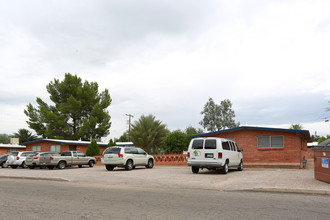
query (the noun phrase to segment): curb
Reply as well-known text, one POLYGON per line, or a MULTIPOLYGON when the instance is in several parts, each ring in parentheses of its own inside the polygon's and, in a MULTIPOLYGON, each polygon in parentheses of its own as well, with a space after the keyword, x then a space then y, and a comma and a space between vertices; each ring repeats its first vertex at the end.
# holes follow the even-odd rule
POLYGON ((14 176, 0 176, 0 178, 16 179, 20 179, 35 180, 41 180, 50 181, 65 182, 71 182, 67 179, 61 178, 52 178, 36 177, 30 177, 14 176))
POLYGON ((298 189, 280 188, 254 188, 252 189, 232 190, 222 190, 225 191, 239 191, 256 192, 268 192, 285 193, 290 193, 305 194, 309 194, 326 195, 330 195, 330 191, 328 190, 323 190, 305 189, 298 189))

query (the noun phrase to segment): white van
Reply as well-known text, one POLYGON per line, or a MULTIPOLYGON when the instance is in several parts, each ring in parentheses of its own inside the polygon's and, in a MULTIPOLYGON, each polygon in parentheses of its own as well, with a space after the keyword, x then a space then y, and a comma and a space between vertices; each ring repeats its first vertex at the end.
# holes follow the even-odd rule
POLYGON ((222 169, 223 174, 227 174, 229 168, 234 168, 240 171, 244 170, 243 169, 243 162, 242 153, 243 149, 239 149, 235 142, 229 139, 210 137, 204 138, 196 138, 192 139, 189 145, 188 150, 188 166, 192 167, 192 173, 198 173, 200 168, 215 169, 222 169))

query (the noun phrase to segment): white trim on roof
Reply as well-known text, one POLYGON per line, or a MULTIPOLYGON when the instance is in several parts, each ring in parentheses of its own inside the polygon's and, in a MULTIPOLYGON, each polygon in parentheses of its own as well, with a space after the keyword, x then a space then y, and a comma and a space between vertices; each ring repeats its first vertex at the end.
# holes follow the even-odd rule
POLYGON ((23 146, 14 144, 0 144, 0 148, 14 148, 25 149, 26 147, 27 146, 23 146))

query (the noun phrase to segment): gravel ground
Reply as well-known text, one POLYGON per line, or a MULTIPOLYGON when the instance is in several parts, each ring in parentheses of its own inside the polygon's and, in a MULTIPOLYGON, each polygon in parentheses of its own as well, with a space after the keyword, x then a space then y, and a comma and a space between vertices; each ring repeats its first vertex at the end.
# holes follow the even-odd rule
POLYGON ((217 171, 200 170, 199 174, 193 174, 190 167, 182 166, 156 166, 152 169, 141 168, 137 168, 131 171, 127 171, 121 168, 117 168, 113 171, 107 171, 104 166, 96 166, 92 168, 86 167, 80 168, 74 167, 61 170, 56 169, 52 170, 44 169, 24 169, 20 168, 14 169, 10 168, 4 169, 0 169, 0 178, 23 178, 48 179, 56 181, 67 181, 71 183, 87 184, 91 184, 102 187, 121 187, 166 188, 187 188, 191 189, 195 188, 202 189, 225 190, 246 190, 275 191, 298 192, 330 194, 330 184, 314 179, 314 170, 311 166, 307 169, 244 169, 244 171, 231 171, 226 175, 221 174, 221 172, 217 171))

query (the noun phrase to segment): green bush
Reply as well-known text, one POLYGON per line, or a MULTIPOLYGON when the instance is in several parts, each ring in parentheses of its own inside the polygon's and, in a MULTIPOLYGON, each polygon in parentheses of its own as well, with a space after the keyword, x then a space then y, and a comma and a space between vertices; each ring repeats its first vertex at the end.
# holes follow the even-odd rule
POLYGON ((97 144, 96 140, 92 140, 91 144, 89 145, 88 146, 86 151, 86 155, 89 156, 99 156, 100 154, 100 149, 97 144))

